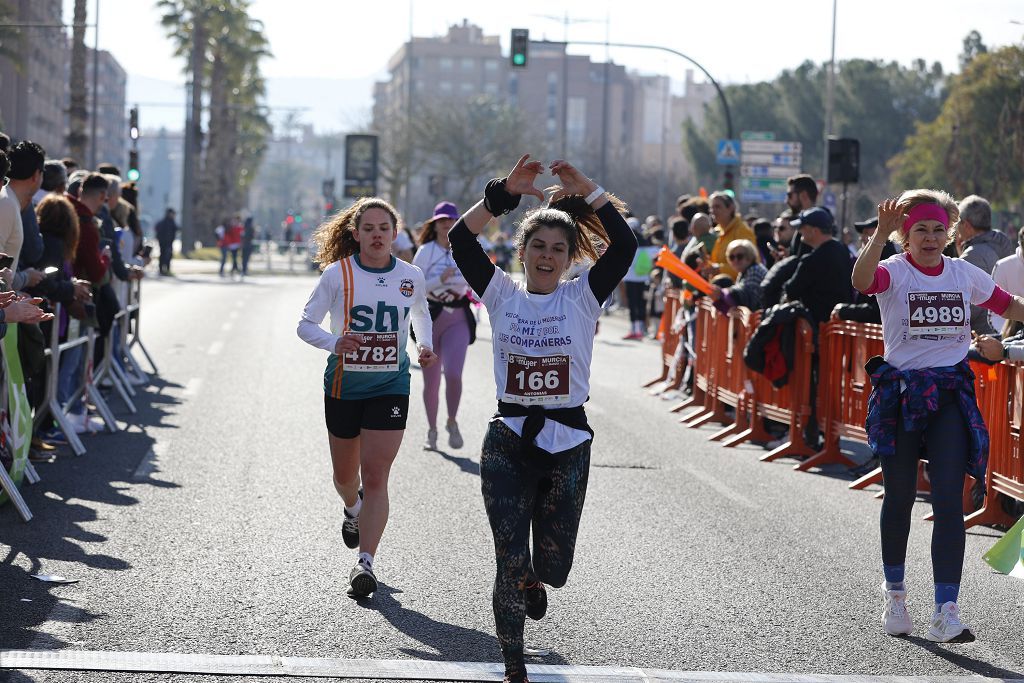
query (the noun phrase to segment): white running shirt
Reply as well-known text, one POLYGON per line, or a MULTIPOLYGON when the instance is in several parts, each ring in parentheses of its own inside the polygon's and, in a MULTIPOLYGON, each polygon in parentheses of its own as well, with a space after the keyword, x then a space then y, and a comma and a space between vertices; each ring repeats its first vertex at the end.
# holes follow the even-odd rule
POLYGON ((943 256, 943 271, 937 275, 927 275, 910 263, 905 252, 886 259, 880 265, 890 276, 889 288, 876 294, 882 318, 886 362, 901 370, 954 366, 966 357, 971 342, 970 304, 979 305, 991 299, 996 286, 990 276, 969 262, 943 256))
MULTIPOLYGON (((577 278, 563 282, 550 294, 529 293, 524 284, 515 281, 499 268, 495 268, 494 273, 482 297, 490 318, 497 400, 526 406, 541 405, 548 409, 582 406, 589 396, 589 380, 596 324, 602 310, 589 285, 589 271, 577 278)), ((536 440, 536 446, 553 453, 569 449, 591 439, 591 434, 548 419, 536 440)), ((521 436, 525 417, 500 417, 503 422, 521 436)))

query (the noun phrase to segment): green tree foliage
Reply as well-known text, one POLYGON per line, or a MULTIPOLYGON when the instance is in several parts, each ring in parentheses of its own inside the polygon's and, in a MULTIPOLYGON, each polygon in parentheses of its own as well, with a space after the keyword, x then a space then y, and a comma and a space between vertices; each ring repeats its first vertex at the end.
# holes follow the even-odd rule
POLYGON ((963 40, 963 51, 959 57, 959 64, 962 72, 977 56, 988 52, 987 48, 983 42, 980 33, 973 29, 963 40))
MULTIPOLYGON (((184 58, 193 86, 192 103, 197 112, 206 92, 209 100, 206 134, 197 136, 202 143, 194 171, 198 178, 195 202, 197 210, 194 220, 198 237, 207 243, 213 240, 213 228, 227 216, 243 208, 247 191, 262 160, 272 130, 264 103, 266 86, 259 65, 261 59, 271 55, 262 24, 249 17, 250 0, 223 0, 216 5, 202 0, 158 0, 157 5, 162 13, 162 24, 176 47, 176 56, 184 58)), ((192 116, 200 127, 202 116, 192 116)))
POLYGON ((933 187, 945 189, 958 196, 974 193, 983 195, 998 205, 1019 202, 1024 190, 1024 46, 1013 45, 990 52, 976 52, 962 73, 952 78, 949 95, 935 121, 921 122, 907 140, 905 149, 890 161, 896 187, 933 187))
MULTIPOLYGON (((928 65, 920 60, 908 67, 889 62, 856 59, 837 63, 833 132, 835 136, 857 138, 860 142, 861 182, 862 188, 874 190, 888 185, 887 161, 898 152, 918 121, 935 119, 944 98, 946 78, 940 64, 928 65)), ((820 175, 824 151, 824 110, 827 70, 825 66, 806 62, 795 69, 783 71, 774 81, 725 87, 736 135, 745 130, 775 132, 776 139, 802 142, 803 169, 816 177, 820 175)), ((721 169, 715 163, 716 140, 727 136, 721 104, 714 100, 707 105, 704 125, 700 128, 688 122, 685 134, 685 144, 701 183, 716 188, 721 169)))

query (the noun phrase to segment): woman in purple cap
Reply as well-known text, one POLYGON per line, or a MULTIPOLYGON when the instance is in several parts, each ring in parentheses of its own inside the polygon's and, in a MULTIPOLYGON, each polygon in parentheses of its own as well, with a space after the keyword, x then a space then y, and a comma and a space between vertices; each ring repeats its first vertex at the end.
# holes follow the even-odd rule
POLYGON ((432 450, 437 448, 437 416, 439 408, 439 392, 442 372, 445 380, 448 444, 453 449, 461 448, 464 442, 457 423, 457 415, 462 393, 462 375, 468 347, 475 339, 476 319, 470 307, 470 287, 456 265, 452 256, 448 235, 449 230, 460 217, 455 204, 444 200, 436 205, 433 217, 424 223, 417 239, 420 248, 414 256, 413 263, 422 270, 426 281, 427 300, 433 324, 433 348, 441 362, 423 370, 424 383, 423 396, 428 422, 428 431, 425 448, 432 450))
POLYGON ((905 604, 904 568, 920 459, 927 459, 934 516, 931 549, 935 601, 926 637, 936 642, 971 642, 975 637, 959 617, 958 599, 965 549, 965 529, 961 499, 966 472, 983 482, 989 442, 987 430, 976 402, 973 373, 966 358, 971 341, 970 306, 976 304, 1012 320, 1024 320, 1024 302, 998 287, 988 274, 965 260, 943 256, 959 217, 958 206, 946 192, 922 189, 910 190, 879 205, 878 229, 860 253, 853 270, 852 283, 860 292, 877 297, 882 319, 885 356, 872 358, 866 365, 873 386, 866 424, 870 446, 881 463, 885 487, 880 522, 883 574, 883 630, 891 636, 912 634, 913 624, 905 604), (879 263, 886 240, 894 231, 904 251, 879 263))

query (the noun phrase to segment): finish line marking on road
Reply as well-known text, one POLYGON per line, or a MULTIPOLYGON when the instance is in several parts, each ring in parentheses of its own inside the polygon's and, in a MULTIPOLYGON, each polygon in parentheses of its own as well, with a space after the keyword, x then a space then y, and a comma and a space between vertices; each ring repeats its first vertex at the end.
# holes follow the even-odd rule
MULTIPOLYGON (((166 653, 56 650, 0 650, 0 669, 39 669, 193 674, 355 678, 378 680, 421 680, 487 682, 503 680, 503 665, 497 663, 338 659, 250 655, 236 656, 166 653)), ((739 672, 693 672, 625 667, 539 665, 527 667, 530 678, 534 683, 689 681, 695 683, 996 683, 1024 683, 1024 679, 998 679, 975 676, 891 676, 791 674, 778 674, 739 672)))

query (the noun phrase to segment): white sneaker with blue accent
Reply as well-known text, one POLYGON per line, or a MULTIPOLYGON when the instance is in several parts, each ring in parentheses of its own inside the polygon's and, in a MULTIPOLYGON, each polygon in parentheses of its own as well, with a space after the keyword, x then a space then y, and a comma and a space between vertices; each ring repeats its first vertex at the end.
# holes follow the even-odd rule
POLYGON ((882 623, 884 631, 891 636, 899 636, 908 635, 913 632, 913 623, 906 607, 906 590, 887 589, 884 581, 881 586, 883 595, 884 605, 882 616, 882 623))
POLYGON ((950 601, 945 603, 933 614, 930 626, 926 636, 928 640, 935 642, 944 642, 965 643, 974 641, 975 637, 968 627, 960 621, 958 604, 950 601))

